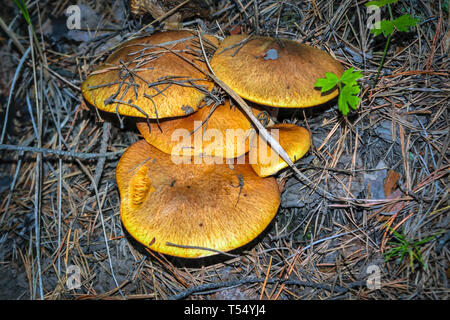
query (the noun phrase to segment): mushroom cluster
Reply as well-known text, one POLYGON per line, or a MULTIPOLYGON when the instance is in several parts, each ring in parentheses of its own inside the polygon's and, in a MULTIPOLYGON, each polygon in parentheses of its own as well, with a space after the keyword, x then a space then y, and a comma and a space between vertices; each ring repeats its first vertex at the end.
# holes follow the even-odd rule
POLYGON ((212 94, 215 84, 208 76, 208 66, 216 76, 252 105, 252 111, 287 153, 293 162, 301 158, 310 148, 310 133, 305 129, 293 124, 277 123, 267 116, 272 108, 301 108, 324 103, 337 95, 337 89, 324 94, 314 88, 314 81, 331 71, 338 75, 343 73, 342 65, 325 52, 290 40, 238 35, 227 37, 221 43, 213 36, 187 31, 165 31, 125 42, 81 84, 83 96, 93 106, 103 111, 136 118, 136 127, 144 138, 129 147, 119 161, 116 171, 116 178, 121 198, 120 212, 123 226, 131 236, 149 249, 168 255, 186 258, 204 257, 236 249, 250 242, 263 232, 274 218, 280 203, 280 190, 274 175, 288 165, 260 136, 247 116, 236 106, 231 98, 212 94), (209 67, 205 53, 208 49, 211 56, 209 67))

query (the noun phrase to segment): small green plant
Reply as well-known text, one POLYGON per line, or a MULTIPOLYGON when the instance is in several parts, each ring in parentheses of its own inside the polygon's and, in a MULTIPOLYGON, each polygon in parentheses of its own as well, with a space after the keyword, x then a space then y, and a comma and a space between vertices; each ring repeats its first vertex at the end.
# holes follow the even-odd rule
POLYGON ((14 2, 21 12, 28 25, 31 25, 31 21, 28 10, 26 4, 26 2, 22 0, 14 0, 14 2))
POLYGON ((449 11, 449 2, 447 1, 443 1, 441 5, 443 10, 444 10, 445 13, 448 13, 449 11))
MULTIPOLYGON (((34 27, 33 27, 29 12, 27 6, 26 1, 24 0, 14 0, 15 5, 18 7, 28 26, 28 30, 31 34, 35 43, 35 44, 39 44, 40 42, 37 37, 34 27)), ((36 47, 40 57, 42 57, 43 53, 40 45, 37 45, 36 47)))
POLYGON ((403 15, 395 19, 394 19, 392 11, 390 4, 398 2, 398 0, 380 0, 378 1, 370 1, 365 4, 367 7, 372 6, 376 6, 379 8, 387 6, 389 12, 390 18, 389 20, 383 20, 375 22, 373 27, 370 32, 377 36, 383 34, 387 38, 382 58, 379 66, 377 72, 376 77, 374 81, 374 86, 377 84, 379 76, 385 60, 390 42, 392 36, 395 30, 402 32, 407 32, 409 28, 417 25, 419 21, 417 18, 413 18, 408 14, 403 15))
POLYGON ((362 77, 362 71, 354 71, 354 67, 348 69, 342 74, 340 78, 335 74, 328 72, 326 73, 325 78, 318 78, 315 84, 315 87, 320 87, 322 92, 326 92, 336 87, 337 86, 339 90, 338 105, 339 110, 345 117, 348 113, 351 106, 355 110, 360 100, 358 96, 361 89, 357 82, 358 79, 362 77))
POLYGON ((442 231, 434 235, 421 240, 416 242, 407 239, 405 235, 399 233, 390 227, 388 228, 392 233, 395 240, 388 243, 391 245, 391 249, 384 253, 385 262, 393 258, 400 258, 400 262, 402 262, 406 256, 409 258, 409 267, 412 272, 414 261, 418 261, 422 267, 426 269, 426 265, 422 258, 420 250, 420 246, 421 246, 430 241, 440 234, 442 233, 442 231))

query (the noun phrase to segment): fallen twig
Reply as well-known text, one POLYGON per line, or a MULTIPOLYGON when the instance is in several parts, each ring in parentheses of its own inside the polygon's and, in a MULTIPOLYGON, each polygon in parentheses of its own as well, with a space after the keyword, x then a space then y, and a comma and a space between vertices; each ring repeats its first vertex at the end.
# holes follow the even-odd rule
POLYGON ((29 152, 45 154, 45 153, 52 154, 59 156, 61 156, 81 159, 85 160, 99 158, 115 158, 123 154, 125 150, 113 152, 99 153, 84 153, 69 151, 59 150, 44 148, 11 145, 5 144, 0 144, 0 150, 9 150, 21 152, 29 152))
MULTIPOLYGON (((284 280, 273 278, 249 278, 245 279, 235 280, 229 281, 212 283, 191 287, 183 291, 168 298, 170 300, 176 300, 183 299, 193 294, 209 290, 217 289, 221 288, 232 287, 247 284, 261 283, 272 284, 278 283, 286 285, 294 285, 310 287, 323 289, 331 292, 335 292, 340 294, 348 292, 349 289, 344 287, 336 286, 333 287, 325 284, 310 282, 303 281, 294 279, 290 279, 284 280)), ((351 284, 351 287, 354 287, 363 285, 366 283, 363 281, 358 281, 351 284)))

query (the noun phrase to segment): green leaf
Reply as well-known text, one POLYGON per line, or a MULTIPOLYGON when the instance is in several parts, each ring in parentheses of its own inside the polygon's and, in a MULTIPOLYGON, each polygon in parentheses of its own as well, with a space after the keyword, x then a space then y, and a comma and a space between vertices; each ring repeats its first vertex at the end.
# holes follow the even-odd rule
POLYGON ((414 261, 418 261, 420 265, 422 265, 426 270, 427 266, 421 254, 420 246, 432 240, 439 235, 445 231, 442 230, 435 234, 419 241, 414 242, 411 240, 406 239, 405 235, 401 234, 394 230, 390 226, 386 226, 391 232, 396 241, 394 242, 388 242, 392 247, 383 254, 385 261, 387 261, 392 258, 399 258, 402 263, 405 257, 409 257, 409 266, 412 271, 414 266, 414 261))
POLYGON ((412 27, 416 26, 419 21, 419 19, 415 18, 411 18, 410 15, 406 14, 399 17, 394 20, 393 23, 396 29, 402 32, 406 32, 408 31, 410 27, 412 27))
POLYGON ((398 31, 405 32, 409 31, 409 28, 417 25, 420 19, 416 18, 412 18, 407 14, 399 17, 393 20, 394 21, 388 20, 384 20, 378 21, 374 23, 374 27, 371 29, 371 33, 375 34, 377 36, 382 33, 386 36, 391 35, 396 28, 398 31))
POLYGON ((333 73, 327 72, 325 78, 321 78, 317 79, 316 84, 315 82, 315 87, 321 87, 321 92, 325 92, 330 90, 334 88, 338 83, 339 82, 339 78, 333 73))
POLYGON ((373 6, 382 7, 386 5, 398 2, 398 0, 379 0, 377 1, 370 1, 365 4, 365 6, 370 7, 368 6, 373 6))
POLYGON ((354 72, 354 67, 352 67, 348 69, 342 74, 340 79, 341 83, 345 84, 346 85, 351 85, 356 84, 358 79, 362 77, 362 71, 360 71, 354 72))
POLYGON ((445 231, 443 230, 440 231, 433 235, 421 240, 415 244, 417 245, 415 246, 418 246, 426 243, 432 240, 436 237, 443 233, 445 231))
POLYGON ((374 23, 374 27, 371 29, 371 33, 374 33, 376 37, 377 36, 382 33, 386 36, 388 36, 392 34, 394 30, 394 22, 389 20, 382 20, 374 23))
POLYGON ((357 95, 360 93, 360 88, 357 84, 357 80, 363 76, 361 71, 354 72, 354 66, 344 71, 340 78, 333 73, 327 72, 324 78, 320 78, 316 80, 315 87, 321 87, 321 92, 325 92, 330 90, 339 85, 340 90, 338 100, 338 107, 344 116, 348 114, 350 108, 356 109, 356 108, 359 103, 360 99, 357 95))
POLYGON ((14 2, 21 12, 27 23, 27 24, 31 25, 31 21, 28 10, 26 4, 27 3, 23 0, 14 0, 14 2))
POLYGON ((441 5, 443 10, 447 13, 449 12, 449 2, 447 1, 443 1, 441 5))
POLYGON ((342 89, 339 94, 338 103, 338 107, 344 116, 348 114, 349 110, 349 106, 355 110, 360 100, 360 98, 356 95, 360 93, 360 87, 357 85, 345 85, 342 89))

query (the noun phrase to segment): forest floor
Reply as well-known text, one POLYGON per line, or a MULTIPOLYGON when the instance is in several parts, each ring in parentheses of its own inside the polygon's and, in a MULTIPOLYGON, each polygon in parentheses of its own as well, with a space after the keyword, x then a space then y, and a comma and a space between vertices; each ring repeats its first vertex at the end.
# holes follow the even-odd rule
MULTIPOLYGON (((372 15, 362 1, 288 0, 206 0, 212 10, 209 18, 184 21, 184 27, 223 37, 235 33, 257 34, 292 39, 327 51, 347 68, 353 67, 362 72, 359 106, 345 117, 338 111, 337 99, 316 108, 281 110, 276 120, 306 126, 313 136, 310 152, 294 165, 315 184, 306 186, 289 168, 277 175, 278 182, 284 187, 280 209, 269 230, 252 246, 233 258, 186 263, 137 248, 125 235, 120 218, 120 199, 115 177, 115 167, 122 151, 142 138, 135 128, 121 128, 102 119, 85 104, 79 87, 94 67, 106 58, 116 45, 139 33, 152 33, 164 27, 165 22, 131 16, 126 1, 81 1, 79 7, 82 19, 81 29, 68 30, 66 13, 68 1, 32 1, 24 15, 12 0, 0 7, 0 146, 0 299, 260 299, 449 299, 450 221, 448 191, 449 153, 449 47, 450 43, 448 1, 404 0, 391 4, 393 18, 407 14, 418 19, 417 25, 405 31, 394 30, 378 80, 375 80, 387 39, 383 34, 375 36, 367 25, 372 15), (334 202, 316 191, 317 186, 348 201, 334 202), (95 154, 117 151, 117 156, 102 159, 95 154), (74 287, 70 285, 77 274, 81 283, 74 287), (72 155, 57 153, 53 150, 71 151, 72 155)), ((385 6, 381 11, 381 19, 389 19, 385 6)))

